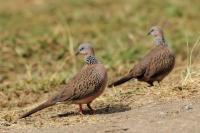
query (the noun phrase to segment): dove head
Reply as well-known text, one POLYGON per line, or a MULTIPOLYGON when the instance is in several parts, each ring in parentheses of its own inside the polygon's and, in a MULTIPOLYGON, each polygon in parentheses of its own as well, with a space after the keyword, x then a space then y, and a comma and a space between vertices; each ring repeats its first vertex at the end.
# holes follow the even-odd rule
POLYGON ((89 65, 94 64, 95 64, 99 63, 95 56, 94 51, 94 50, 91 45, 90 43, 84 43, 80 44, 80 45, 77 52, 76 51, 76 55, 80 55, 78 54, 83 55, 84 55, 84 56, 85 60, 84 58, 85 63, 89 65))
POLYGON ((81 55, 88 56, 94 56, 94 51, 90 43, 88 43, 84 42, 86 43, 81 43, 76 53, 76 55, 80 55, 79 54, 81 55))
POLYGON ((148 35, 151 35, 155 37, 159 36, 163 36, 163 32, 161 28, 158 26, 154 26, 152 27, 151 27, 148 33, 148 35))
POLYGON ((163 33, 162 29, 158 26, 155 26, 151 27, 147 35, 152 35, 153 36, 155 40, 155 44, 158 45, 166 45, 163 33))

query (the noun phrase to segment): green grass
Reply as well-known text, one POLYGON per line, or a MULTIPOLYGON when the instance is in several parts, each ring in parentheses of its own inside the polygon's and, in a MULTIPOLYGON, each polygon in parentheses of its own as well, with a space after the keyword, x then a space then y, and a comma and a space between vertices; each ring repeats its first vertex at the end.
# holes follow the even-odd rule
MULTIPOLYGON (((199 15, 200 4, 200 0, 187 1, 189 0, 167 0, 165 1, 155 0, 92 0, 16 0, 0 0, 0 78, 1 83, 0 88, 4 93, 8 93, 8 91, 28 89, 33 90, 45 90, 63 83, 79 70, 83 63, 80 63, 81 59, 74 56, 74 51, 78 47, 78 43, 85 41, 93 43, 97 56, 109 69, 111 73, 120 67, 125 67, 141 58, 153 45, 152 37, 146 37, 146 33, 152 25, 160 25, 164 28, 166 39, 177 55, 184 59, 187 57, 187 40, 190 47, 197 39, 200 34, 200 13, 199 15)), ((193 53, 199 57, 197 49, 193 53)), ((128 71, 126 67, 126 72, 128 71)))

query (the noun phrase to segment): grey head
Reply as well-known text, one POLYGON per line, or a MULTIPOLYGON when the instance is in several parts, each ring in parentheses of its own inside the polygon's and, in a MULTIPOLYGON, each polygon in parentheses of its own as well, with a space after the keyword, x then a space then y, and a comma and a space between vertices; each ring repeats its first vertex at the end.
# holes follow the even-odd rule
POLYGON ((96 58, 94 53, 94 49, 92 47, 90 43, 86 42, 82 43, 81 43, 76 53, 76 55, 83 55, 84 56, 84 60, 86 64, 97 64, 98 62, 96 58))
POLYGON ((153 28, 152 26, 147 34, 148 35, 152 35, 154 38, 155 44, 158 45, 167 45, 165 42, 165 40, 162 29, 160 28, 162 27, 157 26, 153 26, 153 28))
POLYGON ((163 36, 163 32, 161 28, 162 27, 156 26, 152 26, 149 31, 147 35, 151 35, 155 37, 159 36, 163 36))
POLYGON ((79 54, 81 55, 88 56, 94 56, 94 50, 91 45, 90 43, 86 42, 80 44, 78 49, 76 53, 76 55, 80 55, 79 54))

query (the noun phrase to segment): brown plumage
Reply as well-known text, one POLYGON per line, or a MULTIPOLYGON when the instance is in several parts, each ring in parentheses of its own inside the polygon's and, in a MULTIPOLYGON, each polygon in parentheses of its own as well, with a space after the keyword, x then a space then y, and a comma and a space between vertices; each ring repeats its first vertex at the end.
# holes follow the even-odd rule
POLYGON ((134 78, 140 80, 138 81, 143 81, 148 83, 151 87, 152 86, 154 81, 158 81, 158 82, 162 81, 165 77, 166 76, 170 73, 174 66, 175 62, 175 56, 171 51, 167 45, 165 41, 164 36, 162 31, 159 26, 153 26, 148 34, 154 36, 156 45, 138 64, 133 67, 127 75, 116 81, 108 85, 110 86, 107 87, 117 86, 126 82, 134 78))
POLYGON ((79 73, 74 76, 61 90, 58 94, 48 100, 30 111, 22 115, 20 118, 24 118, 38 111, 58 103, 66 103, 79 104, 81 114, 82 112, 82 104, 87 104, 88 108, 94 111, 91 107, 90 105, 93 100, 102 94, 106 86, 107 80, 107 73, 106 69, 103 64, 99 63, 95 57, 94 52, 91 46, 87 43, 82 43, 79 47, 77 54, 82 54, 85 56, 85 60, 86 64, 79 73))

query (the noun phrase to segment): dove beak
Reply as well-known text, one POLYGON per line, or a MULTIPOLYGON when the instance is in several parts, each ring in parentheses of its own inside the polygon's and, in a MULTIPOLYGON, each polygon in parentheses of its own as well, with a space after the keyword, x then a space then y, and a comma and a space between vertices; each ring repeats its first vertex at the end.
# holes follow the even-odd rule
POLYGON ((77 56, 78 56, 80 52, 78 51, 74 54, 77 56))
POLYGON ((147 34, 148 37, 151 33, 151 32, 150 30, 147 34))

